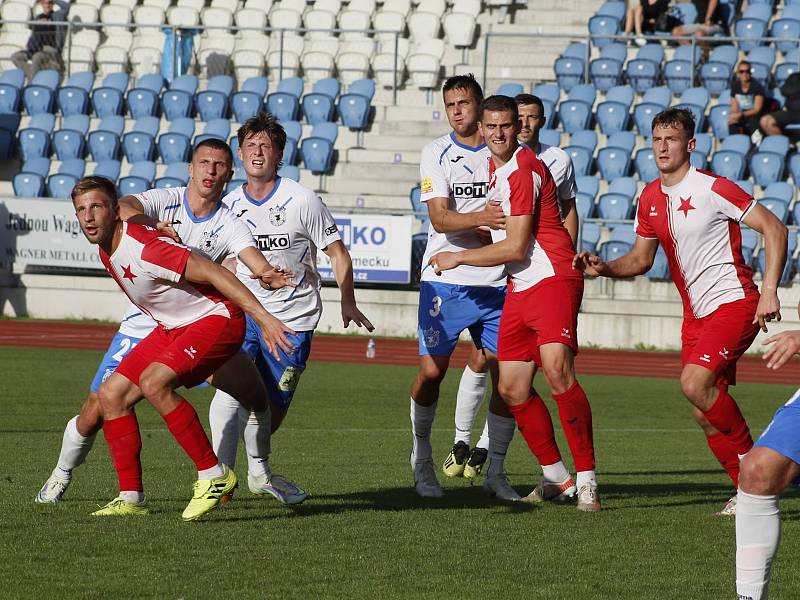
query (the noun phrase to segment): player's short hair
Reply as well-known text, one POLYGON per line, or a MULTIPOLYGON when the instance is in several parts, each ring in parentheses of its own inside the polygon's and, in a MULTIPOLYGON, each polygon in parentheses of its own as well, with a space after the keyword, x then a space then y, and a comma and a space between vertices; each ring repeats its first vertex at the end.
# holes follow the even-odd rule
POLYGON ((525 106, 534 105, 539 107, 544 117, 544 105, 541 99, 537 96, 530 94, 522 93, 515 96, 514 100, 517 106, 525 106))
POLYGON ((92 191, 99 191, 109 198, 112 209, 116 207, 118 200, 118 196, 117 189, 114 183, 107 178, 93 175, 81 178, 75 185, 71 192, 71 198, 73 202, 80 196, 92 191))
POLYGON ((483 91, 472 73, 469 73, 465 75, 458 75, 450 77, 444 82, 442 89, 443 94, 454 89, 469 90, 479 105, 483 100, 483 91))
POLYGON ((223 140, 216 138, 208 138, 199 142, 193 147, 192 154, 192 160, 198 149, 205 147, 223 151, 226 155, 229 167, 233 165, 233 152, 229 145, 223 140))
POLYGON ((690 139, 694 136, 695 126, 695 120, 692 112, 686 109, 678 108, 669 108, 655 115, 650 129, 654 129, 658 126, 663 127, 669 127, 682 128, 687 134, 690 139))
POLYGON ((242 146, 247 138, 260 133, 266 133, 270 140, 274 148, 278 150, 282 153, 285 147, 287 138, 285 130, 275 117, 271 113, 262 111, 254 116, 246 120, 238 130, 237 136, 240 147, 242 146))
POLYGON ((482 121, 485 111, 510 112, 512 113, 512 120, 515 122, 519 120, 519 115, 517 103, 514 99, 508 96, 500 95, 493 95, 483 100, 480 107, 479 117, 479 121, 482 121))

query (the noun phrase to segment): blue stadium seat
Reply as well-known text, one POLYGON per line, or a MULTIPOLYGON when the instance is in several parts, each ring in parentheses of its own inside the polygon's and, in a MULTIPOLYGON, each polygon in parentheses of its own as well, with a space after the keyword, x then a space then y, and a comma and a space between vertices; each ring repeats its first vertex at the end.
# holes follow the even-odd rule
POLYGON ((241 123, 254 116, 258 113, 262 106, 268 87, 267 77, 259 76, 248 78, 242 85, 239 91, 233 94, 231 98, 231 104, 235 119, 241 123))
POLYGON ((55 92, 48 88, 37 85, 29 85, 23 91, 23 103, 28 114, 32 116, 37 114, 46 113, 52 113, 54 109, 55 92))
POLYGON ((695 149, 690 156, 690 161, 692 165, 699 169, 706 169, 709 157, 711 153, 713 141, 710 134, 703 133, 699 133, 695 135, 696 144, 695 149))
POLYGON ((700 107, 704 111, 710 100, 710 95, 708 90, 702 87, 691 87, 682 92, 679 99, 679 103, 693 104, 700 107))
POLYGON ((296 120, 299 116, 300 109, 299 100, 297 97, 287 92, 276 91, 267 96, 266 104, 267 110, 275 116, 279 121, 296 120))
POLYGON ((154 137, 148 133, 137 131, 131 131, 124 135, 122 141, 122 147, 126 158, 129 163, 134 163, 142 161, 149 161, 154 158, 156 145, 154 137))
POLYGON ((57 96, 57 103, 63 116, 67 116, 75 114, 88 114, 89 104, 89 94, 94 83, 94 73, 87 71, 82 71, 71 75, 65 85, 58 89, 57 96))
POLYGON ((767 22, 751 18, 741 18, 735 22, 734 29, 736 38, 739 38, 738 43, 740 49, 747 52, 760 45, 760 38, 766 37, 767 31, 767 22))
POLYGON ((760 150, 751 156, 749 164, 751 174, 757 185, 764 187, 772 183, 783 180, 785 167, 785 158, 786 154, 780 154, 773 152, 760 150))
POLYGON ((10 129, 0 128, 0 160, 8 160, 13 157, 15 146, 15 135, 10 129))
POLYGON ((411 207, 417 219, 421 219, 423 215, 427 214, 427 210, 421 201, 421 189, 419 184, 414 185, 409 192, 409 199, 411 207))
POLYGON ((730 110, 730 104, 718 104, 710 109, 708 118, 714 137, 720 140, 725 139, 729 134, 729 128, 728 117, 730 110))
POLYGON ((782 200, 787 203, 791 203, 794 198, 794 187, 785 181, 781 181, 770 183, 763 192, 763 196, 766 197, 776 198, 782 200))
POLYGON ((163 92, 161 99, 161 108, 165 118, 169 121, 179 118, 191 117, 194 103, 193 98, 187 91, 179 89, 171 89, 163 92))
POLYGON ((19 69, 10 69, 0 72, 0 84, 8 85, 21 91, 23 89, 25 81, 25 74, 23 70, 19 69))
POLYGON ((233 164, 235 168, 242 166, 242 162, 238 155, 239 146, 238 137, 235 133, 229 138, 228 143, 231 148, 233 155, 233 164))
POLYGON ((638 104, 634 108, 634 120, 638 133, 647 139, 651 136, 652 121, 658 113, 664 110, 663 106, 649 102, 643 102, 638 104))
POLYGON ((509 82, 500 85, 497 89, 496 94, 508 96, 512 98, 519 94, 524 93, 525 90, 523 85, 519 83, 513 82, 509 82))
POLYGON ((49 157, 51 152, 50 147, 50 141, 55 119, 51 113, 39 113, 31 119, 27 128, 23 129, 18 132, 18 141, 21 157, 24 161, 37 157, 49 157))
POLYGON ((723 63, 732 69, 737 63, 739 59, 739 52, 737 48, 730 44, 724 44, 713 47, 708 57, 708 62, 718 62, 723 63))
POLYGON ((690 62, 686 61, 673 59, 667 62, 664 67, 663 74, 664 80, 671 91, 675 94, 679 94, 692 85, 692 66, 690 62))
POLYGON ((752 63, 758 63, 766 66, 767 70, 771 70, 775 63, 777 56, 777 52, 775 46, 760 46, 751 50, 747 55, 747 60, 752 63))
POLYGON ((755 249, 757 247, 759 239, 759 235, 753 230, 742 223, 741 226, 741 248, 743 257, 747 264, 752 267, 754 259, 755 249))
POLYGON ((21 168, 21 172, 34 173, 39 175, 43 178, 46 178, 50 170, 50 159, 45 157, 34 157, 25 161, 21 168))
POLYGON ((606 144, 607 147, 615 147, 623 149, 630 154, 632 154, 636 141, 636 136, 631 132, 624 131, 626 132, 617 132, 608 137, 606 144))
POLYGON ((632 248, 632 245, 628 243, 620 241, 610 240, 601 244, 599 251, 599 255, 601 259, 607 262, 621 257, 630 252, 632 248))
POLYGON ((228 194, 240 187, 246 183, 246 179, 231 179, 226 185, 224 193, 228 194))
POLYGON ((86 164, 83 159, 67 159, 69 160, 62 161, 58 170, 58 174, 69 175, 78 179, 84 176, 86 164))
POLYGON ((717 174, 734 180, 741 179, 744 173, 746 164, 745 157, 741 154, 737 152, 729 150, 718 150, 712 158, 711 170, 717 174))
POLYGON ((789 213, 789 208, 788 203, 780 199, 766 197, 762 197, 759 201, 760 204, 772 212, 781 222, 785 223, 788 221, 789 213))
POLYGON ((0 83, 0 113, 14 114, 19 112, 19 109, 21 97, 21 90, 8 84, 0 83))
POLYGON ((676 3, 673 8, 678 12, 678 17, 683 24, 689 24, 694 23, 697 19, 697 9, 694 4, 688 2, 686 3, 676 3))
POLYGON ((646 272, 645 275, 648 279, 655 280, 670 280, 671 278, 668 261, 665 253, 661 247, 659 246, 654 259, 651 269, 646 272))
POLYGON ((747 7, 742 14, 742 18, 747 19, 752 19, 760 21, 766 24, 772 18, 772 2, 760 2, 756 0, 749 2, 747 7))
POLYGON ((101 118, 112 115, 119 115, 123 114, 124 108, 124 95, 129 81, 127 73, 111 73, 104 78, 102 86, 94 89, 91 94, 91 103, 94 111, 97 117, 101 118))
POLYGON ((302 77, 289 77, 281 80, 278 85, 277 91, 290 94, 299 100, 302 95, 304 87, 304 82, 302 77))
POLYGON ((639 93, 643 93, 648 89, 656 85, 661 71, 660 64, 646 59, 637 58, 628 62, 626 66, 626 75, 631 86, 639 93))
POLYGON ((162 161, 166 164, 170 164, 174 162, 188 162, 191 151, 191 139, 180 133, 168 132, 159 136, 157 144, 162 161))
POLYGON ((593 218, 594 210, 594 199, 588 194, 578 191, 575 200, 576 209, 579 219, 593 218))
POLYGON ((335 107, 334 99, 327 95, 313 92, 304 96, 302 100, 302 112, 307 122, 312 125, 323 122, 330 122, 334 121, 335 107))
POLYGON ((600 226, 596 223, 582 223, 580 227, 580 251, 584 251, 593 253, 596 252, 596 247, 600 237, 600 226))
POLYGON ((598 170, 602 178, 607 181, 611 181, 616 178, 628 175, 631 159, 631 153, 627 149, 616 147, 604 147, 599 150, 597 157, 598 170))
POLYGON ((293 165, 283 165, 278 171, 278 175, 283 178, 291 179, 292 180, 298 182, 300 181, 300 171, 298 167, 293 165))
POLYGON ((609 44, 600 49, 600 57, 613 59, 617 61, 621 64, 627 60, 627 44, 618 42, 609 44))
POLYGON ((40 197, 44 196, 45 188, 45 178, 40 174, 22 171, 14 175, 13 180, 13 186, 14 194, 19 197, 40 197))
POLYGON ((59 160, 66 160, 72 158, 83 158, 85 151, 85 140, 89 125, 89 119, 88 115, 82 114, 74 114, 63 118, 61 129, 53 134, 52 143, 59 160))
POLYGON ((643 148, 636 152, 634 163, 636 171, 641 181, 645 182, 649 182, 659 177, 659 173, 655 163, 652 148, 643 148))
POLYGON ((313 172, 320 173, 328 173, 332 167, 335 156, 334 147, 335 141, 338 135, 338 129, 334 123, 318 123, 312 130, 311 136, 302 140, 300 147, 300 154, 305 167, 313 172))
POLYGON ((598 138, 597 133, 593 130, 581 130, 575 132, 570 135, 570 146, 579 146, 587 149, 590 155, 593 155, 598 143, 598 138))
POLYGON ((547 101, 554 105, 557 104, 560 98, 560 90, 558 84, 544 83, 540 83, 535 86, 533 93, 543 101, 547 101))
POLYGON ((117 160, 107 160, 96 163, 95 168, 92 174, 96 176, 100 176, 110 180, 115 183, 120 175, 121 163, 117 160))
POLYGON ((145 192, 151 188, 151 183, 142 178, 128 175, 130 176, 121 177, 118 183, 119 196, 131 195, 145 192))
POLYGON ((567 47, 560 56, 575 58, 578 58, 582 60, 588 60, 590 50, 585 42, 573 42, 568 43, 567 47))
POLYGON ((288 120, 281 123, 288 138, 293 139, 298 142, 302 136, 302 126, 299 121, 288 120))
POLYGON ((229 99, 233 93, 235 82, 231 76, 225 75, 219 75, 209 78, 206 90, 197 92, 195 96, 195 105, 201 120, 207 122, 214 119, 227 118, 228 114, 228 107, 229 99))
POLYGON ((128 175, 142 178, 149 182, 153 181, 155 179, 156 171, 156 164, 151 161, 139 161, 132 164, 128 175))
POLYGON ((203 133, 196 136, 193 141, 193 146, 206 139, 215 138, 226 142, 230 132, 230 122, 226 119, 221 118, 212 120, 206 123, 203 133))
POLYGON ((620 21, 611 17, 600 15, 595 15, 589 19, 588 27, 592 42, 596 47, 601 48, 609 44, 613 43, 613 38, 604 37, 598 36, 614 36, 620 34, 620 21))
POLYGON ((591 80, 597 89, 604 92, 619 84, 622 72, 622 62, 616 60, 611 58, 600 57, 591 61, 589 68, 591 80))
POLYGON ((584 193, 591 197, 592 201, 596 199, 599 189, 599 178, 595 176, 576 176, 576 186, 579 192, 584 193))
POLYGON ((111 115, 102 119, 98 129, 89 133, 88 140, 89 151, 94 161, 111 160, 116 160, 119 155, 120 143, 121 145, 120 137, 124 128, 124 117, 117 115, 111 115))
POLYGON ((614 193, 609 192, 600 196, 598 203, 598 217, 602 219, 610 219, 615 220, 631 218, 633 210, 631 199, 622 194, 614 193))
MULTIPOLYGON (((795 234, 790 233, 789 238, 789 242, 787 250, 787 260, 778 285, 789 285, 794 274, 795 265, 796 261, 792 257, 797 245, 795 234)), ((761 248, 758 252, 757 258, 758 270, 761 274, 763 278, 765 271, 765 249, 761 248)))
POLYGON ((608 189, 608 193, 614 193, 623 195, 633 202, 637 192, 637 180, 633 177, 620 177, 610 182, 608 189))
POLYGON ((554 66, 554 70, 558 86, 565 91, 568 92, 576 85, 583 81, 585 65, 582 58, 568 57, 563 56, 556 59, 554 66))
POLYGON ((369 98, 357 93, 349 92, 340 96, 338 104, 338 109, 343 125, 353 130, 363 130, 368 127, 371 110, 371 102, 369 98))
POLYGON ((597 94, 595 86, 592 84, 578 84, 569 92, 568 97, 569 100, 574 100, 583 101, 591 107, 594 103, 597 94))
POLYGON ((182 187, 187 185, 189 176, 188 173, 188 163, 175 162, 168 165, 163 176, 156 179, 154 184, 156 188, 182 187))
POLYGON ((539 142, 544 145, 551 146, 561 146, 561 136, 560 132, 552 129, 541 129, 539 132, 539 142))
POLYGON ((605 1, 600 7, 595 14, 597 15, 608 16, 612 17, 621 22, 625 17, 625 4, 617 1, 605 1))
POLYGON ((195 120, 184 116, 184 118, 179 118, 170 123, 170 126, 168 130, 171 133, 178 133, 190 139, 194 136, 195 130, 195 120))
POLYGON ((578 176, 588 175, 590 171, 592 162, 592 155, 590 151, 584 147, 580 146, 567 146, 564 149, 571 158, 575 175, 578 176))
POLYGON ((287 136, 286 143, 284 148, 283 157, 283 162, 288 165, 294 165, 297 161, 297 157, 299 145, 299 141, 294 139, 287 136))
MULTIPOLYGON (((371 79, 359 79, 350 84, 347 89, 347 93, 352 94, 358 94, 368 98, 371 102, 374 97, 376 89, 375 81, 371 79)), ((557 87, 550 83, 550 87, 557 87)))
POLYGON ((699 132, 703 130, 705 123, 704 111, 702 107, 695 104, 682 102, 675 105, 673 108, 689 110, 692 114, 695 121, 695 132, 699 132))
POLYGON ((137 81, 136 86, 128 91, 126 98, 129 114, 135 119, 145 116, 155 116, 158 114, 160 94, 164 83, 163 77, 159 74, 147 74, 140 77, 137 81))
POLYGON ((49 196, 55 198, 69 198, 72 190, 80 177, 69 173, 64 173, 60 168, 59 173, 50 176, 47 180, 47 188, 49 196))
POLYGON ((774 77, 776 87, 780 87, 792 73, 798 72, 800 68, 797 63, 784 62, 775 66, 774 77))
POLYGON ((772 152, 783 155, 783 156, 788 155, 791 146, 788 137, 781 135, 771 135, 764 138, 759 145, 758 150, 760 152, 772 152))
POLYGON ((588 129, 591 121, 592 113, 592 106, 583 101, 575 100, 566 100, 559 105, 558 112, 559 119, 565 131, 570 133, 581 130, 588 129))
POLYGON ((635 232, 633 222, 629 223, 619 223, 610 225, 611 229, 609 233, 608 241, 624 242, 632 246, 635 242, 637 237, 635 232))
POLYGON ((775 47, 784 54, 797 46, 797 39, 800 38, 800 21, 794 19, 780 18, 773 21, 770 31, 770 37, 786 39, 788 41, 779 41, 775 42, 775 47))
POLYGON ((751 145, 751 140, 749 136, 742 134, 734 134, 729 136, 724 140, 722 142, 719 149, 722 150, 728 150, 736 152, 740 154, 744 157, 750 153, 751 145))
POLYGON ((700 73, 700 78, 704 87, 715 97, 719 95, 724 89, 729 89, 733 70, 731 66, 721 62, 713 62, 709 61, 701 66, 700 73))
POLYGON ((642 99, 643 102, 650 103, 666 108, 672 101, 672 91, 666 86, 658 86, 648 89, 645 93, 642 99))

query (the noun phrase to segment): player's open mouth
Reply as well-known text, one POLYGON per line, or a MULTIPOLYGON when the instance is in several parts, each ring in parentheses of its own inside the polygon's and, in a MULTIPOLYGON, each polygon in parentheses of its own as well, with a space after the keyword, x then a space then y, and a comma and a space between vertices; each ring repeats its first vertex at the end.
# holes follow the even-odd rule
POLYGON ((202 182, 203 186, 207 188, 212 188, 214 185, 214 180, 210 179, 203 179, 202 182))
POLYGON ((264 161, 262 160, 252 160, 251 163, 254 167, 263 167, 264 163, 264 161))

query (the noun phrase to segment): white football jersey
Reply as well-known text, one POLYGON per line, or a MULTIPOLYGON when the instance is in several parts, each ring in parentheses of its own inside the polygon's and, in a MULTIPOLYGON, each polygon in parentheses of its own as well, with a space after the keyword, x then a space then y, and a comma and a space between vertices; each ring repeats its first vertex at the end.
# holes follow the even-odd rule
MULTIPOLYGON (((173 221, 173 226, 180 236, 183 243, 213 261, 220 264, 227 256, 236 255, 245 248, 256 246, 255 242, 248 228, 221 202, 216 211, 205 217, 197 218, 192 211, 186 198, 186 187, 154 189, 134 195, 143 205, 144 214, 162 221, 173 221)), ((120 326, 119 331, 124 335, 136 338, 145 338, 155 326, 155 322, 133 304, 129 304, 120 326)))
POLYGON ((559 147, 539 143, 536 152, 538 156, 545 164, 553 177, 557 187, 557 197, 560 212, 563 220, 565 214, 563 202, 565 201, 575 199, 577 194, 577 187, 575 179, 574 169, 569 154, 559 147))
MULTIPOLYGON (((488 161, 490 154, 485 144, 475 147, 464 146, 456 140, 454 133, 450 133, 431 142, 424 147, 421 154, 420 171, 421 201, 425 202, 438 197, 449 198, 448 209, 461 213, 479 212, 486 206, 486 195, 488 187, 488 161)), ((435 254, 442 251, 458 252, 465 249, 479 248, 484 245, 473 229, 447 233, 439 233, 430 224, 425 252, 422 262, 421 280, 461 285, 498 287, 506 284, 504 266, 482 267, 463 265, 436 275, 428 265, 429 258, 435 254)))
POLYGON ((311 190, 290 179, 278 177, 271 194, 260 200, 248 196, 245 184, 238 187, 222 199, 241 221, 247 225, 255 238, 257 245, 271 265, 292 271, 297 287, 287 287, 276 290, 264 290, 257 281, 250 278, 250 270, 237 259, 237 276, 260 301, 266 310, 296 331, 309 331, 316 328, 322 312, 322 303, 320 295, 321 279, 316 267, 317 250, 325 248, 341 238, 333 216, 320 197, 311 190))

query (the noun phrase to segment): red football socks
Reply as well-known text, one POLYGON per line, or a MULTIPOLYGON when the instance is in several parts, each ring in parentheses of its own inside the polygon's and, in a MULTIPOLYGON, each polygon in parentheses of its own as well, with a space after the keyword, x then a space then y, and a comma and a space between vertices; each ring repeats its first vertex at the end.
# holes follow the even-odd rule
POLYGON ((182 400, 180 404, 172 411, 163 416, 169 430, 187 454, 195 464, 198 471, 212 468, 217 465, 218 461, 206 434, 192 405, 187 400, 182 400))
POLYGON ((710 409, 703 413, 710 424, 722 434, 737 454, 744 455, 752 448, 753 443, 748 426, 737 404, 725 389, 720 389, 718 398, 710 409))
POLYGON ((140 455, 142 445, 138 422, 134 412, 114 419, 104 420, 102 428, 107 442, 119 483, 119 491, 143 491, 142 474, 140 455))
POLYGON ((738 488, 738 481, 740 461, 738 453, 724 435, 719 433, 714 435, 706 436, 707 442, 710 449, 721 465, 725 469, 732 481, 735 488, 738 488))
POLYGON ((541 465, 550 465, 561 461, 561 455, 555 440, 553 425, 549 412, 540 396, 535 393, 523 403, 509 408, 515 419, 522 436, 541 465))
POLYGON ((576 471, 593 471, 595 467, 595 460, 593 442, 592 413, 586 394, 576 380, 573 385, 565 392, 561 394, 553 394, 552 396, 557 405, 560 419, 574 460, 576 471))

